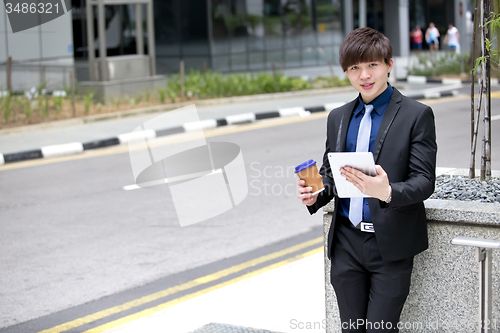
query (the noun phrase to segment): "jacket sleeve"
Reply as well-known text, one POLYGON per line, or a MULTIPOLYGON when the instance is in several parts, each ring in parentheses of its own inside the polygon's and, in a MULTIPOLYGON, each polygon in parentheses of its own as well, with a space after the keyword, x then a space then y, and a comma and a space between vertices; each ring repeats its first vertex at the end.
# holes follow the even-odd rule
POLYGON ((408 178, 401 182, 391 183, 392 189, 392 202, 388 205, 393 207, 410 205, 422 202, 428 198, 434 192, 435 180, 436 159, 437 149, 434 116, 431 107, 425 106, 418 116, 411 130, 410 139, 408 173, 408 178))

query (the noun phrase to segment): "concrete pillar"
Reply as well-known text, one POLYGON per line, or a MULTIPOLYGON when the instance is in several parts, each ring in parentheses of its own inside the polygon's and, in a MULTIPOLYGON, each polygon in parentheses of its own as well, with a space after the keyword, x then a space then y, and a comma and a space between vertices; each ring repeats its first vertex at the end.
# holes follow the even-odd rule
POLYGON ((344 0, 343 2, 344 22, 345 35, 346 35, 354 29, 353 18, 353 5, 351 0, 344 0))
POLYGON ((94 28, 93 23, 94 19, 93 12, 93 2, 89 0, 86 4, 87 22, 87 35, 88 55, 89 71, 89 75, 90 81, 98 81, 98 75, 95 57, 94 36, 94 28))
POLYGON ((367 25, 367 9, 366 0, 359 0, 359 26, 360 28, 368 26, 367 25))
POLYGON ((99 50, 99 61, 100 67, 101 81, 105 81, 109 80, 108 70, 106 61, 107 55, 107 49, 106 38, 105 31, 106 33, 105 22, 105 9, 104 0, 98 0, 98 28, 99 50))
POLYGON ((385 34, 390 40, 392 44, 395 57, 407 57, 409 54, 409 33, 410 29, 409 22, 409 0, 386 0, 384 3, 384 17, 386 23, 385 34))
POLYGON ((468 1, 462 0, 454 0, 454 22, 452 22, 457 28, 459 32, 460 36, 460 41, 461 52, 470 52, 471 45, 472 41, 472 32, 473 26, 471 18, 471 11, 469 10, 468 1))
POLYGON ((142 4, 136 4, 135 7, 136 32, 136 46, 137 54, 143 55, 144 53, 144 48, 143 31, 142 18, 143 20, 142 11, 142 4))
POLYGON ((154 6, 153 0, 149 0, 147 4, 147 12, 148 46, 148 53, 150 60, 150 75, 152 76, 156 75, 156 53, 155 42, 154 19, 154 10, 153 6, 154 6))

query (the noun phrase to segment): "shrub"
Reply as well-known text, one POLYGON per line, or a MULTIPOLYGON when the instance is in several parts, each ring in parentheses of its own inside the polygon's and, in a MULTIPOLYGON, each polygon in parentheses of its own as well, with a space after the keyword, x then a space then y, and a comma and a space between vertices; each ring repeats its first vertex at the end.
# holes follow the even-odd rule
POLYGON ((3 102, 3 114, 5 122, 8 123, 10 117, 11 107, 11 98, 12 98, 9 93, 7 96, 3 97, 2 96, 3 102))
POLYGON ((467 53, 454 54, 450 53, 439 53, 435 54, 422 54, 417 57, 417 63, 412 64, 412 67, 408 71, 409 75, 432 76, 437 76, 447 74, 451 74, 458 75, 462 73, 469 73, 471 69, 471 65, 469 61, 469 54, 467 53))
POLYGON ((29 99, 19 96, 18 98, 18 102, 21 106, 25 115, 25 116, 29 121, 31 118, 33 113, 31 105, 31 101, 29 99))
POLYGON ((42 115, 43 118, 47 118, 49 114, 49 103, 47 98, 45 97, 40 97, 41 101, 40 100, 40 104, 42 115))
POLYGON ((62 109, 63 105, 63 96, 54 96, 52 97, 54 106, 56 110, 56 114, 58 117, 62 109))
POLYGON ((83 100, 85 113, 87 116, 93 103, 94 94, 93 93, 89 93, 84 96, 83 95, 83 100))
POLYGON ((163 88, 158 90, 158 96, 161 103, 164 104, 166 100, 167 89, 165 88, 163 88))

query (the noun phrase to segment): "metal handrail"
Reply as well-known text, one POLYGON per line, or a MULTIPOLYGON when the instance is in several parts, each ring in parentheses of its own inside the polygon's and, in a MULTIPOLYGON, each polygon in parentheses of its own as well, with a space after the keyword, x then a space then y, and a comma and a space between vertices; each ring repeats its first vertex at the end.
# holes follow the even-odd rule
POLYGON ((492 249, 500 248, 500 240, 494 240, 464 237, 456 237, 450 242, 455 245, 470 246, 476 247, 476 259, 479 264, 479 302, 480 306, 479 311, 479 317, 480 321, 479 330, 480 333, 487 333, 491 332, 492 302, 492 249))

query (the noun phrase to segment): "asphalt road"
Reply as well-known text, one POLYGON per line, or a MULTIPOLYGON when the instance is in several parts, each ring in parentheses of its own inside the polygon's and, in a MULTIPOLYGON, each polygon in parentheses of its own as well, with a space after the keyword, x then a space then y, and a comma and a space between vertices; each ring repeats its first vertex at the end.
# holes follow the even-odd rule
MULTIPOLYGON (((241 147, 247 173, 249 192, 247 198, 234 209, 202 223, 183 228, 179 226, 170 193, 145 190, 125 191, 123 187, 134 183, 126 147, 120 147, 92 152, 70 158, 37 161, 0 168, 0 332, 23 332, 26 326, 13 326, 39 317, 46 318, 36 323, 36 327, 51 327, 64 321, 64 316, 56 319, 50 315, 111 295, 118 295, 135 290, 128 297, 141 297, 142 286, 172 278, 168 285, 184 279, 182 274, 198 268, 197 277, 212 271, 216 267, 234 264, 234 258, 249 259, 260 248, 270 252, 298 242, 298 238, 305 234, 309 240, 322 234, 320 213, 311 217, 297 200, 293 167, 310 158, 321 160, 324 147, 326 113, 304 118, 282 119, 206 131, 209 142, 224 141, 236 143, 241 147)), ((435 111, 438 140, 438 166, 465 168, 469 166, 470 141, 469 136, 470 121, 469 100, 466 96, 426 101, 435 111)), ((493 169, 500 169, 500 119, 499 96, 492 97, 493 169)), ((308 105, 316 105, 313 97, 308 105)))

